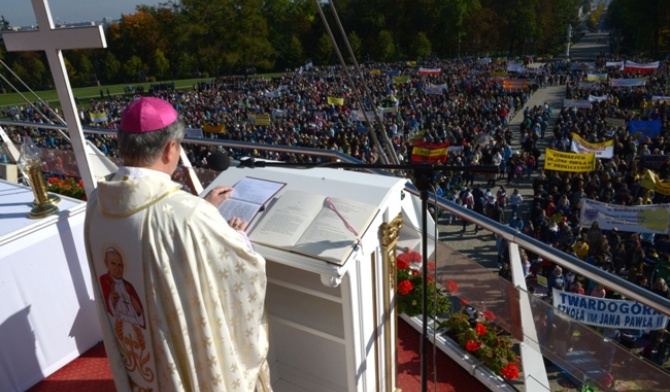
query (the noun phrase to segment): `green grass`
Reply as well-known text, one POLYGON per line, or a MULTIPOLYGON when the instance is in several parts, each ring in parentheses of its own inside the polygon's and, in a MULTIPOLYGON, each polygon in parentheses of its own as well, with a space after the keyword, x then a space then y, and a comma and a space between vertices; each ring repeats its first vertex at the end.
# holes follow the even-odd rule
MULTIPOLYGON (((107 85, 77 88, 73 89, 74 96, 78 99, 81 105, 86 104, 92 99, 100 98, 100 90, 102 89, 106 97, 108 88, 110 95, 121 95, 126 94, 124 88, 130 85, 134 87, 143 85, 146 93, 153 83, 128 83, 123 84, 107 85)), ((6 94, 0 94, 0 107, 19 105, 23 105, 25 101, 19 93, 8 93, 6 94)), ((212 78, 201 78, 197 79, 187 79, 171 81, 165 81, 162 83, 169 83, 174 82, 176 89, 192 89, 198 82, 214 80, 212 78)), ((53 103, 55 107, 60 107, 56 90, 50 90, 46 91, 35 91, 36 95, 46 102, 53 103)), ((32 102, 38 101, 31 92, 23 92, 23 95, 32 102)), ((266 78, 282 75, 283 73, 260 74, 259 77, 266 78)))
MULTIPOLYGON (((99 98, 101 88, 106 96, 108 88, 111 95, 121 95, 125 94, 124 88, 128 86, 144 86, 146 93, 153 83, 141 83, 137 84, 125 84, 107 85, 77 88, 73 89, 74 96, 80 100, 80 104, 85 103, 91 99, 99 98)), ((7 94, 0 94, 0 107, 5 106, 23 105, 25 101, 18 93, 9 93, 7 94)), ((199 82, 204 81, 211 81, 213 78, 201 78, 199 79, 187 79, 174 81, 176 89, 190 89, 199 82)), ((55 103, 54 106, 60 106, 56 90, 50 90, 46 91, 35 91, 35 94, 48 103, 55 103)), ((33 102, 38 101, 31 92, 23 92, 23 95, 29 100, 33 102)), ((172 81, 165 81, 166 84, 172 81)))

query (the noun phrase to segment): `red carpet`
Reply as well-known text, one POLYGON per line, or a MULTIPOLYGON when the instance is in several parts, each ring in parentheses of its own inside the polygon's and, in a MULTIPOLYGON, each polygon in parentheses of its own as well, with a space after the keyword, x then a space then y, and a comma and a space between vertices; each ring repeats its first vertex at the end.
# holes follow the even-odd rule
MULTIPOLYGON (((27 391, 31 392, 115 392, 110 369, 107 360, 103 343, 97 345, 78 358, 27 391)), ((404 392, 421 391, 420 359, 420 334, 403 320, 398 320, 398 375, 397 380, 398 386, 404 392)), ((432 345, 430 347, 428 371, 428 391, 450 392, 454 391, 481 392, 488 391, 483 385, 473 378, 462 368, 453 362, 438 349, 436 354, 437 388, 433 382, 434 378, 432 345)))

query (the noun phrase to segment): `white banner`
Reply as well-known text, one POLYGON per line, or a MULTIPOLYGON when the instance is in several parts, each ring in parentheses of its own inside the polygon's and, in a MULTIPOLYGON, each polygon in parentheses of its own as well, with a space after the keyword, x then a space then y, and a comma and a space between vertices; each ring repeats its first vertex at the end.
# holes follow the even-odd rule
POLYGON ((623 78, 619 79, 610 79, 610 86, 613 87, 628 87, 645 86, 646 84, 646 78, 634 78, 628 79, 623 78))
POLYGON ((187 128, 185 131, 185 135, 186 137, 195 138, 203 138, 203 130, 201 129, 195 129, 187 128))
POLYGON ((355 121, 367 121, 365 116, 367 115, 367 119, 368 118, 370 122, 374 122, 376 117, 375 118, 375 113, 372 111, 368 111, 364 112, 359 110, 352 110, 350 114, 352 120, 355 121))
POLYGON ((426 95, 442 95, 443 91, 447 91, 449 86, 445 83, 439 85, 427 84, 424 89, 426 95))
POLYGON ((606 67, 614 67, 620 69, 618 70, 623 70, 624 64, 624 62, 622 61, 618 61, 614 62, 606 62, 606 67))
POLYGON ((588 325, 618 329, 651 330, 657 330, 664 329, 668 323, 668 317, 646 306, 633 301, 625 300, 616 300, 582 295, 553 289, 553 306, 577 321, 588 325))
POLYGON ((647 233, 670 234, 670 204, 660 204, 638 205, 629 206, 610 204, 584 198, 582 198, 582 206, 580 212, 580 226, 585 227, 591 227, 593 222, 598 222, 599 227, 603 230, 610 230, 615 227, 620 231, 640 233, 647 233))
POLYGON ((577 108, 581 108, 590 109, 591 107, 591 102, 587 100, 574 100, 564 99, 563 106, 565 108, 570 108, 572 107, 577 108))
POLYGON ((571 147, 571 151, 578 153, 595 153, 596 158, 609 159, 613 158, 614 146, 614 140, 610 140, 603 143, 591 143, 586 141, 574 133, 572 136, 571 147))
POLYGON ((670 96, 652 96, 651 100, 652 102, 661 101, 670 102, 670 96))
POLYGON ((589 95, 588 101, 590 102, 599 101, 606 101, 609 99, 609 95, 599 96, 597 96, 589 95))
POLYGON ((645 63, 645 64, 633 62, 634 61, 626 61, 625 63, 625 67, 629 67, 641 69, 656 69, 659 67, 660 63, 661 62, 657 61, 652 63, 645 63))

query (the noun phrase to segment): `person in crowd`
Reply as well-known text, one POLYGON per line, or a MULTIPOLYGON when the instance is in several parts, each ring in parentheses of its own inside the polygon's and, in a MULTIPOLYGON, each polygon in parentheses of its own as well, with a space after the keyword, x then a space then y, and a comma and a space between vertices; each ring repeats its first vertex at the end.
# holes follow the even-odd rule
MULTIPOLYGON (((85 243, 92 273, 98 277, 106 270, 105 261, 111 266, 110 256, 123 254, 123 267, 117 266, 116 276, 122 271, 142 299, 144 328, 107 312, 104 283, 94 288, 102 334, 117 390, 170 390, 271 391, 267 355, 269 346, 264 306, 267 281, 264 258, 254 251, 244 232, 247 223, 235 217, 227 223, 215 207, 231 195, 232 187, 216 186, 203 200, 181 190, 182 185, 170 180, 178 164, 185 125, 172 105, 160 98, 140 98, 125 109, 118 132, 118 145, 123 164, 116 173, 100 181, 87 204, 85 243)), ((130 298, 119 297, 116 302, 130 300, 135 313, 140 311, 130 298)))

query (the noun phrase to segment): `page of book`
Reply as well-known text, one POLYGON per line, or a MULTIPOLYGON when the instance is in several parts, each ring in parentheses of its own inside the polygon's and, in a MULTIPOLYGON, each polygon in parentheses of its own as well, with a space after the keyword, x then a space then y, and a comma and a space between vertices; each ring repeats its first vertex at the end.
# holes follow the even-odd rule
POLYGON ((289 190, 285 192, 269 210, 249 236, 252 241, 278 247, 341 264, 351 252, 357 243, 358 238, 371 222, 378 210, 376 206, 346 199, 328 198, 321 195, 298 191, 289 190))
POLYGON ((282 188, 287 184, 283 183, 250 177, 245 177, 233 186, 232 196, 220 204, 219 210, 223 217, 228 221, 234 217, 238 217, 250 223, 266 202, 270 199, 282 188))

